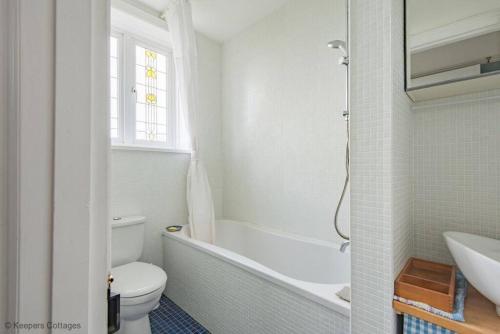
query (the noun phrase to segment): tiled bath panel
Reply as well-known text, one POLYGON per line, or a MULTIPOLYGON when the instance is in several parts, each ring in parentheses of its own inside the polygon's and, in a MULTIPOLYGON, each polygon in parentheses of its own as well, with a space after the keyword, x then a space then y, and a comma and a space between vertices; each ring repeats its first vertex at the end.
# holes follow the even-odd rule
POLYGON ((349 333, 349 318, 296 294, 289 290, 272 283, 238 267, 174 240, 170 240, 164 244, 165 250, 164 267, 168 276, 166 295, 212 333, 225 334, 264 334, 268 333, 279 334, 302 334, 307 333, 324 334, 342 334, 349 333))
POLYGON ((443 99, 415 105, 415 112, 412 179, 413 183, 413 220, 415 252, 417 256, 436 261, 452 263, 452 259, 442 236, 443 231, 459 231, 500 239, 500 89, 486 92, 457 97, 443 99))

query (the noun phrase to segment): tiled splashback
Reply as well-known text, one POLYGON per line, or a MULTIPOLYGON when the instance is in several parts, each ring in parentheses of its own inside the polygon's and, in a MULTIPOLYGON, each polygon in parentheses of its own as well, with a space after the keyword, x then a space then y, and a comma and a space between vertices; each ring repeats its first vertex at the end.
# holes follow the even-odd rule
POLYGON ((451 230, 473 233, 500 239, 500 90, 444 99, 414 105, 414 131, 412 180, 413 190, 413 221, 415 254, 420 257, 443 262, 453 262, 442 236, 442 232, 451 230))

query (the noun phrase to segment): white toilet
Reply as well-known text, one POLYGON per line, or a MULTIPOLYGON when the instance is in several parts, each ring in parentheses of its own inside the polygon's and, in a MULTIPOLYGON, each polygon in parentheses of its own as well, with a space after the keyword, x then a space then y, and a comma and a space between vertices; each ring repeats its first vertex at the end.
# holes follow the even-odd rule
POLYGON ((120 329, 119 334, 150 334, 151 332, 148 314, 157 306, 167 281, 167 274, 160 268, 152 264, 137 262, 143 251, 145 217, 136 216, 115 218, 112 223, 112 273, 114 280, 111 291, 120 294, 120 329))

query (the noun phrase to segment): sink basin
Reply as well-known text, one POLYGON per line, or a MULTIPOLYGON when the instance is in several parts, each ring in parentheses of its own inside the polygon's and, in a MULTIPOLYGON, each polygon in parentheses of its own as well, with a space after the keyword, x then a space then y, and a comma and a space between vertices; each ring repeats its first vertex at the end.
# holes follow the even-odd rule
POLYGON ((493 239, 471 234, 456 232, 445 232, 443 235, 450 251, 459 268, 470 283, 482 294, 496 305, 496 312, 500 317, 500 240, 493 239))

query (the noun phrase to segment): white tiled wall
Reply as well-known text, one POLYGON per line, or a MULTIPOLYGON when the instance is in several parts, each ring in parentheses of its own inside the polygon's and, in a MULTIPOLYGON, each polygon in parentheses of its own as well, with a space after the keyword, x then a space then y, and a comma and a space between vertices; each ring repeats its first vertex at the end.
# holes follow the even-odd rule
POLYGON ((187 224, 186 191, 186 174, 190 157, 186 154, 171 154, 152 152, 128 151, 112 151, 111 195, 110 208, 113 216, 132 215, 140 214, 147 217, 145 228, 145 239, 142 260, 157 265, 162 265, 161 242, 161 229, 169 225, 187 224))
POLYGON ((393 262, 393 275, 397 276, 409 257, 413 255, 411 219, 411 151, 414 117, 411 108, 412 103, 404 90, 405 71, 404 64, 404 50, 403 43, 404 35, 403 26, 404 22, 403 7, 403 1, 397 0, 391 0, 392 4, 391 19, 391 47, 392 55, 391 59, 392 85, 392 160, 391 177, 393 198, 392 205, 393 262))
MULTIPOLYGON (((345 40, 346 11, 344 0, 290 0, 282 7, 224 44, 223 51, 223 101, 224 193, 224 214, 226 218, 258 224, 280 230, 321 239, 338 240, 333 228, 333 214, 344 183, 345 165, 346 126, 342 114, 345 104, 345 68, 336 64, 341 52, 327 48, 327 42, 336 39, 345 40)), ((348 225, 349 200, 348 195, 339 217, 343 229, 347 231, 348 225)))
POLYGON ((351 93, 352 113, 351 117, 352 159, 351 212, 352 248, 352 290, 351 327, 352 333, 391 333, 395 331, 394 313, 392 309, 393 282, 395 275, 411 253, 410 185, 409 181, 410 165, 411 114, 410 105, 403 88, 403 14, 402 1, 395 0, 369 1, 351 0, 351 93))
POLYGON ((333 334, 347 334, 349 330, 349 318, 342 315, 315 302, 311 301, 265 279, 195 248, 181 243, 175 240, 164 237, 165 266, 168 270, 167 295, 177 304, 213 333, 226 334, 333 334))
POLYGON ((394 278, 410 255, 442 262, 452 262, 441 235, 445 230, 457 230, 500 238, 500 130, 500 91, 492 91, 422 103, 412 106, 404 92, 402 0, 368 1, 352 0, 351 4, 352 134, 352 185, 351 189, 352 271, 352 298, 351 321, 352 333, 390 333, 394 331, 394 317, 391 305, 394 278))
MULTIPOLYGON (((113 150, 111 158, 111 166, 110 209, 113 216, 121 215, 140 214, 147 216, 144 248, 142 260, 161 266, 162 262, 160 231, 166 226, 176 224, 187 224, 186 191, 186 175, 190 156, 186 154, 155 152, 113 150)), ((200 116, 203 127, 200 134, 200 146, 201 154, 207 169, 215 204, 216 215, 220 217, 222 210, 222 184, 221 119, 220 65, 221 61, 221 46, 198 33, 197 38, 199 57, 200 91, 200 116)))
POLYGON ((417 256, 441 262, 452 262, 451 257, 442 237, 442 232, 450 230, 477 234, 500 239, 500 90, 479 93, 418 104, 414 107, 415 116, 412 177, 413 185, 413 213, 414 243, 417 256))

